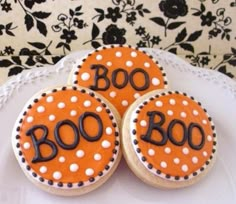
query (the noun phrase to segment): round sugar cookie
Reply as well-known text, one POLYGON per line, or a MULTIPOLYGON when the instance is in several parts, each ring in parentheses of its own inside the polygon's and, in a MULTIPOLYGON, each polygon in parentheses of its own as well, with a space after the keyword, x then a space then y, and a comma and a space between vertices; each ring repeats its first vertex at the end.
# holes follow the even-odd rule
POLYGON ((92 52, 85 58, 79 61, 73 69, 69 78, 69 84, 78 85, 89 88, 101 94, 115 106, 120 114, 122 116, 128 107, 130 105, 138 98, 142 95, 150 91, 154 90, 167 88, 167 82, 166 75, 163 69, 153 57, 149 55, 144 51, 125 45, 111 45, 104 47, 102 47, 92 52))
POLYGON ((201 103, 196 101, 193 97, 188 96, 187 94, 176 91, 153 91, 140 98, 129 108, 124 117, 122 123, 122 136, 123 154, 131 170, 142 180, 148 184, 155 187, 166 188, 178 188, 188 186, 193 184, 202 178, 209 170, 212 167, 215 160, 216 144, 216 136, 215 127, 210 116, 204 108, 202 108, 201 103))
POLYGON ((70 196, 83 194, 93 190, 103 184, 112 174, 115 170, 121 158, 119 125, 120 121, 120 116, 113 106, 108 103, 103 97, 89 90, 79 87, 71 87, 61 87, 43 91, 37 94, 30 99, 17 119, 12 136, 12 143, 15 155, 21 167, 26 175, 32 182, 45 191, 55 194, 66 196, 70 196))

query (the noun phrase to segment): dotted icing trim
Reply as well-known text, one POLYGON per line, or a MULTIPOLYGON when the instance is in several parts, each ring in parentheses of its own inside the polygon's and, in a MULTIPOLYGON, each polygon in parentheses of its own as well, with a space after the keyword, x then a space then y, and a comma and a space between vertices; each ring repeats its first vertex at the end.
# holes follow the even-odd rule
MULTIPOLYGON (((212 160, 215 155, 217 142, 215 126, 213 123, 212 119, 209 115, 207 111, 207 110, 202 107, 201 103, 196 100, 192 96, 188 96, 186 93, 182 93, 178 91, 167 91, 155 95, 150 97, 143 102, 138 105, 131 115, 130 122, 130 133, 131 137, 130 137, 132 145, 137 156, 140 161, 145 167, 148 171, 155 175, 165 179, 177 182, 180 181, 184 181, 189 180, 202 173, 208 166, 212 160), (148 104, 151 101, 155 100, 155 98, 159 98, 161 96, 170 95, 173 94, 181 94, 196 102, 204 111, 210 123, 213 134, 213 145, 212 152, 209 158, 201 168, 200 168, 194 172, 189 175, 186 175, 182 177, 180 176, 173 176, 164 173, 159 169, 154 168, 152 164, 147 162, 147 161, 146 157, 142 154, 142 150, 139 147, 137 137, 136 125, 138 121, 138 116, 142 108, 148 104)), ((141 126, 146 125, 143 121, 141 125, 141 126)), ((152 154, 152 152, 149 153, 152 154)))
MULTIPOLYGON (((36 181, 41 183, 47 186, 51 186, 56 188, 67 189, 77 189, 83 187, 88 186, 98 181, 102 177, 106 175, 114 164, 119 154, 120 148, 120 139, 119 128, 117 123, 113 114, 109 108, 104 101, 97 96, 93 91, 88 90, 78 87, 74 86, 72 87, 68 87, 56 88, 46 92, 42 93, 39 97, 34 99, 27 103, 20 115, 18 121, 15 125, 13 135, 13 144, 16 148, 15 152, 17 159, 20 163, 21 167, 27 171, 28 175, 36 181), (27 114, 27 111, 32 108, 32 105, 38 102, 41 98, 45 97, 49 94, 54 92, 61 91, 70 90, 74 90, 79 91, 83 94, 87 94, 94 98, 101 103, 102 107, 105 108, 106 112, 109 116, 109 118, 112 122, 112 126, 116 129, 114 134, 115 138, 115 147, 112 151, 113 154, 108 164, 104 167, 103 171, 100 171, 96 177, 90 177, 86 182, 79 181, 76 183, 72 183, 70 182, 66 183, 58 182, 51 180, 46 179, 38 175, 30 166, 27 162, 23 154, 20 142, 21 137, 20 137, 19 133, 21 129, 21 125, 27 114)), ((27 144, 24 144, 24 148, 27 148, 27 144)))

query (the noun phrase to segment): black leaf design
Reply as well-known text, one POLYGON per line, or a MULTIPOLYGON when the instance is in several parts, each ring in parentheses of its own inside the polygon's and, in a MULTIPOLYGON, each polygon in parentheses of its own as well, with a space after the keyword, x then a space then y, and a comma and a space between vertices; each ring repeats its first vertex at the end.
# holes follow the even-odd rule
POLYGON ((137 6, 136 9, 137 10, 139 10, 143 8, 143 4, 141 4, 137 6))
POLYGON ((103 14, 99 16, 98 21, 99 22, 103 20, 104 20, 105 16, 104 14, 103 14))
POLYGON ((44 57, 40 56, 36 56, 36 61, 42 64, 48 64, 48 62, 44 57))
POLYGON ((10 35, 11 36, 15 36, 14 33, 10 32, 12 31, 6 30, 6 34, 10 35))
POLYGON ((41 21, 37 20, 37 28, 42 35, 46 36, 47 34, 47 29, 45 24, 41 21))
POLYGON ((206 10, 205 6, 202 2, 200 8, 202 13, 206 10))
POLYGON ((100 31, 96 24, 94 23, 93 22, 92 33, 92 38, 93 40, 99 35, 100 31))
POLYGON ((222 66, 217 70, 220 72, 230 77, 231 78, 235 77, 234 76, 232 73, 228 72, 227 73, 226 66, 224 65, 222 66))
POLYGON ((45 51, 45 55, 51 55, 51 53, 47 48, 45 51))
POLYGON ((59 42, 56 47, 57 48, 63 47, 65 44, 64 42, 59 42))
POLYGON ((180 46, 182 48, 185 50, 190 51, 194 53, 194 48, 191 44, 187 43, 181 43, 180 46))
POLYGON ((230 59, 231 57, 231 55, 229 54, 225 54, 223 57, 224 61, 226 61, 230 59))
POLYGON ((174 54, 177 54, 177 48, 172 48, 168 50, 170 52, 174 54))
POLYGON ((229 64, 233 66, 236 66, 236 58, 234 59, 232 59, 228 61, 229 64))
POLYGON ((195 16, 199 16, 203 13, 200 11, 197 11, 191 15, 195 16))
POLYGON ((33 60, 33 56, 29 56, 26 61, 25 64, 27 64, 29 66, 33 66, 37 63, 33 60))
POLYGON ((11 58, 13 62, 14 62, 18 65, 21 65, 21 61, 19 56, 12 56, 11 58))
POLYGON ((16 67, 11 68, 8 73, 8 77, 19 74, 20 73, 23 71, 23 68, 19 66, 14 66, 16 67))
POLYGON ((150 18, 150 20, 151 20, 157 24, 161 26, 164 26, 165 28, 165 23, 163 18, 159 17, 153 17, 155 18, 150 18))
POLYGON ((34 12, 31 14, 37 18, 42 19, 48 18, 51 14, 52 13, 42 12, 43 11, 39 11, 38 12, 34 12))
POLYGON ((34 5, 35 1, 31 0, 25 0, 24 2, 25 6, 31 9, 32 9, 33 5, 34 5))
POLYGON ((12 21, 10 24, 9 22, 6 26, 6 30, 9 30, 11 28, 12 24, 12 21))
POLYGON ((34 25, 34 21, 32 17, 33 16, 31 16, 28 14, 26 14, 25 17, 25 23, 27 30, 28 31, 32 30, 31 29, 34 25))
POLYGON ((71 51, 70 45, 66 43, 65 42, 64 47, 69 51, 71 51))
POLYGON ((9 60, 5 59, 4 60, 0 60, 0 67, 8 67, 14 64, 9 60))
POLYGON ((100 43, 96 41, 92 41, 91 46, 92 44, 92 47, 96 49, 102 45, 100 43))
POLYGON ((69 11, 70 16, 73 17, 74 16, 74 12, 71 8, 69 11))
POLYGON ((146 13, 152 13, 147 9, 143 9, 143 12, 146 13))
POLYGON ((81 10, 82 6, 79 6, 75 8, 75 11, 78 12, 81 10))
POLYGON ((186 22, 174 22, 172 23, 171 23, 166 27, 170 30, 172 30, 177 28, 186 22))
POLYGON ((192 42, 197 40, 201 35, 202 34, 202 30, 198 30, 200 31, 196 31, 189 36, 187 40, 188 42, 192 42))
POLYGON ((104 14, 104 10, 97 8, 95 8, 95 12, 96 11, 99 13, 104 14))
POLYGON ((43 49, 46 48, 46 45, 42 43, 38 42, 27 42, 34 47, 39 49, 43 49))
POLYGON ((187 35, 187 31, 185 27, 180 33, 179 32, 175 40, 176 42, 180 42, 184 40, 187 35))
POLYGON ((144 17, 143 11, 141 10, 138 11, 138 12, 140 16, 144 17))
POLYGON ((52 62, 55 64, 60 61, 63 57, 64 56, 54 56, 56 57, 52 57, 52 62))
POLYGON ((232 53, 236 55, 236 49, 235 48, 231 48, 232 53))

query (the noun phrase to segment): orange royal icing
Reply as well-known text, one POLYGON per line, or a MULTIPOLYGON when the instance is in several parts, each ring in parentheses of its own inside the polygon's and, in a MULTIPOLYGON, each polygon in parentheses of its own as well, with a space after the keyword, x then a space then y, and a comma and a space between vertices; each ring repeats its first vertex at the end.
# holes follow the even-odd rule
POLYGON ((152 90, 161 89, 166 88, 167 84, 165 74, 159 64, 142 51, 126 46, 120 46, 110 46, 98 49, 90 54, 83 60, 81 64, 73 69, 72 83, 87 87, 101 94, 115 106, 121 115, 123 115, 129 105, 133 103, 138 97, 152 90), (100 67, 94 68, 94 64, 100 67), (96 81, 96 74, 99 77, 96 81), (97 80, 97 87, 96 85, 97 80))

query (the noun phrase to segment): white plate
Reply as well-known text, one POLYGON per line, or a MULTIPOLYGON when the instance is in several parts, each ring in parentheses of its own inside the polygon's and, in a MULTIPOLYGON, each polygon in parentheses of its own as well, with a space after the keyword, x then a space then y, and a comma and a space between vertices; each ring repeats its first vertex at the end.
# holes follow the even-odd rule
POLYGON ((11 145, 11 132, 16 119, 26 101, 36 92, 49 86, 63 85, 67 82, 68 71, 74 62, 74 59, 82 56, 88 51, 75 53, 64 58, 56 67, 35 69, 21 74, 11 80, 6 84, 0 88, 0 195, 0 203, 8 203, 6 204, 20 203, 24 204, 31 203, 35 204, 40 203, 46 204, 51 203, 55 203, 59 204, 64 203, 119 203, 123 202, 128 203, 168 203, 172 202, 177 203, 236 203, 236 162, 235 158, 236 152, 236 88, 236 83, 230 79, 216 72, 198 68, 193 68, 172 54, 157 50, 146 50, 157 58, 166 69, 167 75, 173 89, 187 92, 201 102, 211 115, 215 123, 218 134, 218 142, 219 146, 216 164, 210 173, 200 182, 188 188, 176 190, 160 190, 146 185, 132 174, 123 159, 114 175, 102 186, 98 189, 84 196, 68 198, 51 195, 40 190, 31 183, 24 175, 14 157, 11 145))

